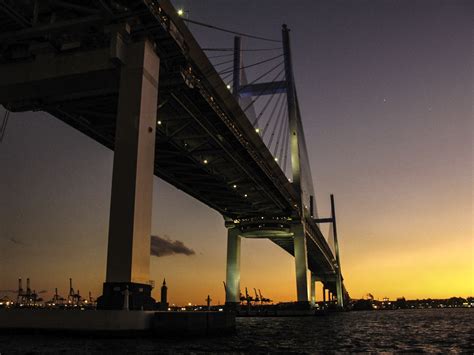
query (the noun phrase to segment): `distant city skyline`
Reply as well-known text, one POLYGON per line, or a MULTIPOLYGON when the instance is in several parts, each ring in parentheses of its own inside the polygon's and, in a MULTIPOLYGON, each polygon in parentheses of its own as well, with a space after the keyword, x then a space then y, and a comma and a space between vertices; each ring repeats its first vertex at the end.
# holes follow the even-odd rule
MULTIPOLYGON (((320 216, 329 216, 329 193, 335 193, 344 284, 353 298, 361 298, 369 292, 381 299, 469 297, 474 294, 473 181, 473 76, 472 17, 474 2, 457 0, 433 2, 428 0, 300 1, 288 5, 288 1, 175 0, 175 6, 187 10, 191 19, 274 38, 279 38, 281 24, 286 23, 291 29, 294 69, 320 216)), ((71 276, 80 294, 100 296, 104 282, 113 152, 44 112, 11 113, 4 140, 0 144, 0 290, 16 289, 18 277, 30 278, 34 290, 48 290, 44 298, 51 298, 56 286, 64 297, 71 276)), ((225 278, 226 230, 221 215, 155 177, 154 182, 152 232, 156 255, 151 258, 151 278, 159 285, 166 276, 170 304, 203 303, 209 294, 215 303, 225 301, 222 282, 225 278)), ((296 300, 294 259, 269 240, 244 240, 242 244, 242 290, 256 288, 275 301, 296 300)), ((214 32, 191 25, 190 29, 204 47, 232 47, 232 35, 214 32)), ((252 40, 243 39, 244 45, 252 47, 252 40)), ((158 286, 152 295, 159 300, 158 286)), ((321 300, 320 284, 316 299, 321 300)))

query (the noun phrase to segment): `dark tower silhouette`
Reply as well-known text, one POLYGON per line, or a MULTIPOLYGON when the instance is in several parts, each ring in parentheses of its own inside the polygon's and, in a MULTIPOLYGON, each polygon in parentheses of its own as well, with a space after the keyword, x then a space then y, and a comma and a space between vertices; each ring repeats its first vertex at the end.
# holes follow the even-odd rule
POLYGON ((68 303, 72 303, 74 302, 75 294, 72 284, 72 278, 69 279, 70 287, 68 297, 68 303))
POLYGON ((56 287, 55 289, 55 293, 52 300, 52 303, 57 304, 61 301, 59 301, 60 298, 58 293, 58 289, 56 287))
POLYGON ((161 289, 161 303, 167 303, 167 291, 166 280, 164 279, 161 289))
POLYGON ((18 280, 18 290, 17 299, 17 303, 21 303, 20 302, 22 299, 24 295, 22 285, 22 280, 20 277, 18 280))
POLYGON ((167 289, 168 289, 166 285, 166 280, 164 279, 161 289, 160 307, 158 308, 163 311, 169 310, 168 309, 167 294, 167 289))
POLYGON ((207 311, 210 311, 211 307, 211 304, 212 300, 209 294, 206 299, 207 309, 207 311))
POLYGON ((26 296, 29 298, 31 294, 30 283, 30 279, 28 278, 27 277, 26 296))
POLYGON ((70 278, 69 281, 70 281, 70 285, 69 296, 73 296, 74 294, 74 290, 72 284, 72 278, 70 278))

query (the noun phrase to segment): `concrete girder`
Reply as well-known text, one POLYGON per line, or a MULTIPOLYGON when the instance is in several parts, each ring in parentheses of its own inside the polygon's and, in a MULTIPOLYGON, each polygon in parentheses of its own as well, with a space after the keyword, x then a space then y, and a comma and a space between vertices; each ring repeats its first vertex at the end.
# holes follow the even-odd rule
POLYGON ((33 61, 0 65, 0 103, 22 110, 26 110, 38 107, 49 106, 63 102, 80 99, 86 97, 92 97, 116 93, 118 89, 119 73, 117 68, 111 60, 110 49, 105 49, 61 55, 44 54, 36 56, 33 61))

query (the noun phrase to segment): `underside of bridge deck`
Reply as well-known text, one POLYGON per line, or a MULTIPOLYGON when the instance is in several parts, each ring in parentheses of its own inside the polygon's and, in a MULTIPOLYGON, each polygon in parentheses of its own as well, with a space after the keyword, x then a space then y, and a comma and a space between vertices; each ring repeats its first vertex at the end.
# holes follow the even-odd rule
MULTIPOLYGON (((94 19, 75 8, 42 8, 38 17, 43 18, 53 13, 62 19, 53 24, 21 29, 5 26, 0 61, 1 67, 0 102, 13 111, 44 110, 114 150, 120 74, 120 63, 127 63, 123 52, 127 44, 144 37, 153 39, 161 62, 159 96, 157 116, 155 174, 230 218, 263 215, 294 215, 295 192, 284 175, 205 55, 181 21, 165 14, 162 8, 171 6, 165 1, 160 2, 160 7, 146 6, 145 1, 128 1, 127 10, 123 9, 112 17, 97 10, 94 19)), ((26 8, 31 1, 18 1, 26 8)), ((96 9, 95 6, 84 4, 84 8, 96 9)))
MULTIPOLYGON (((125 69, 133 62, 129 49, 137 43, 147 41, 159 60, 159 71, 157 107, 149 128, 154 136, 154 157, 151 168, 156 175, 221 213, 227 221, 236 221, 239 226, 262 217, 297 221, 302 231, 299 236, 283 237, 274 235, 269 239, 296 257, 305 249, 304 264, 297 264, 298 271, 304 265, 324 280, 332 278, 337 268, 333 255, 316 223, 302 216, 297 189, 288 180, 237 102, 168 0, 91 1, 62 1, 6 0, 0 2, 0 103, 12 111, 44 110, 100 143, 117 152, 120 128, 118 124, 121 103, 127 95, 127 87, 123 86, 125 69), (303 244, 295 242, 296 238, 302 238, 303 244)), ((111 277, 109 281, 132 281, 134 277, 124 276, 111 277)), ((146 282, 148 271, 137 271, 141 283, 146 282)), ((149 233, 146 220, 140 233, 149 233)), ((136 118, 131 110, 128 118, 136 118)), ((125 139, 135 139, 132 133, 125 139)))

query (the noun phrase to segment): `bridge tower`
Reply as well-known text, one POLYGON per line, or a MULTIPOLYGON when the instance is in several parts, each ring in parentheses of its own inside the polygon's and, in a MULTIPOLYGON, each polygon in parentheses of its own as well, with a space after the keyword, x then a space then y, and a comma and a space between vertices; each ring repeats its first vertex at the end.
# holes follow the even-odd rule
POLYGON ((331 205, 331 216, 333 227, 334 248, 337 266, 336 283, 336 292, 338 307, 343 309, 344 305, 344 300, 342 280, 342 275, 340 259, 339 252, 338 240, 337 235, 337 226, 336 219, 335 206, 334 195, 332 194, 330 195, 331 205))
MULTIPOLYGON (((305 227, 303 220, 308 211, 305 207, 303 197, 301 173, 300 145, 304 143, 304 137, 300 136, 300 132, 302 133, 296 92, 292 62, 289 30, 287 26, 283 24, 282 29, 282 38, 284 58, 287 105, 289 121, 289 131, 292 177, 292 182, 293 186, 297 192, 298 203, 300 218, 292 228, 294 244, 294 250, 297 290, 297 301, 301 303, 306 303, 309 301, 308 292, 309 283, 307 273, 308 268, 306 234, 305 227)), ((311 284, 311 291, 315 285, 311 284)), ((311 197, 311 205, 312 209, 312 198, 311 197)), ((308 213, 312 214, 312 211, 308 213)))
MULTIPOLYGON (((247 84, 242 67, 241 37, 234 37, 233 84, 233 95, 237 101, 245 102, 249 96, 269 95, 279 93, 286 93, 289 122, 288 121, 292 174, 292 183, 297 193, 297 213, 293 217, 289 232, 267 230, 256 233, 244 233, 233 221, 227 220, 226 225, 228 229, 226 287, 226 304, 234 306, 240 303, 240 246, 242 237, 262 238, 275 236, 292 238, 295 262, 297 301, 303 307, 307 307, 315 297, 314 291, 316 275, 312 275, 311 281, 308 278, 307 242, 304 218, 313 215, 314 201, 312 188, 302 188, 302 178, 301 151, 306 149, 300 145, 305 145, 293 74, 289 30, 286 25, 282 25, 282 36, 285 79, 281 82, 253 84, 247 84), (303 190, 307 192, 307 203, 309 207, 304 204, 306 199, 303 195, 303 190), (310 282, 311 282, 311 295, 309 291, 310 282)), ((312 184, 311 177, 308 182, 312 184)), ((304 166, 309 169, 309 165, 304 166)))

